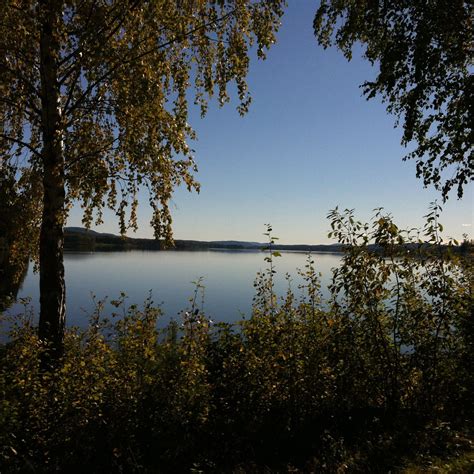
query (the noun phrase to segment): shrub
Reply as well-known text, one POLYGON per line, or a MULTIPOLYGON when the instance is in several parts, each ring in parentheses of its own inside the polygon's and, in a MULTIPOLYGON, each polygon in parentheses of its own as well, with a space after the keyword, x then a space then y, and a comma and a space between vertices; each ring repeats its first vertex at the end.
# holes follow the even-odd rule
POLYGON ((457 431, 470 425, 472 382, 472 271, 469 258, 457 256, 455 245, 441 241, 437 206, 431 208, 423 233, 430 245, 419 241, 419 233, 400 231, 390 216, 378 209, 371 224, 359 223, 350 210, 330 212, 332 233, 346 249, 340 266, 334 270, 328 301, 321 298, 319 277, 311 255, 301 273, 303 295, 298 299, 290 289, 284 297, 276 298, 273 282, 277 253, 271 248, 274 241, 269 227, 268 270, 257 275, 252 318, 235 324, 213 324, 197 307, 199 284, 179 327, 176 322, 159 331, 156 323, 161 314, 149 298, 141 308, 126 305, 125 294, 113 303, 118 310, 108 319, 102 316, 103 304, 98 302, 87 329, 68 328, 64 358, 56 371, 40 370, 41 353, 46 349, 38 339, 29 313, 9 327, 9 342, 1 348, 0 389, 0 462, 5 472, 104 472, 150 472, 291 470, 295 466, 303 470, 335 472, 381 470, 401 464, 400 456, 444 450, 457 431))

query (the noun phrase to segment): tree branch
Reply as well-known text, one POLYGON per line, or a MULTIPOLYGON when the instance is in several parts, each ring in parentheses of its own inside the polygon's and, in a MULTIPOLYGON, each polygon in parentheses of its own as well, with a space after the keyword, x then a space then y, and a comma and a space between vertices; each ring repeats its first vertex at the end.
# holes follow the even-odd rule
MULTIPOLYGON (((105 42, 118 30, 123 23, 126 17, 126 14, 138 6, 138 5, 141 0, 136 0, 130 8, 126 8, 112 19, 110 23, 101 28, 88 38, 87 36, 84 38, 79 38, 79 42, 92 41, 96 38, 102 33, 106 31, 118 19, 120 20, 118 24, 114 27, 106 37, 103 42, 105 42)), ((67 63, 76 56, 81 53, 82 47, 80 46, 73 51, 60 61, 58 65, 60 67, 67 63)), ((86 27, 92 15, 93 8, 91 8, 90 14, 87 20, 86 27)), ((116 7, 113 7, 109 15, 111 14, 116 7)))
MULTIPOLYGON (((29 111, 25 108, 23 111, 29 118, 32 122, 35 118, 35 113, 40 118, 40 114, 38 109, 31 105, 28 100, 27 107, 31 107, 32 111, 32 112, 29 111)), ((5 97, 0 97, 0 102, 2 102, 21 111, 22 111, 22 109, 18 103, 5 97)))
POLYGON ((78 162, 88 157, 92 157, 110 150, 113 149, 113 145, 120 139, 116 137, 105 146, 104 147, 94 151, 92 151, 88 153, 84 153, 78 156, 73 159, 66 162, 65 167, 66 170, 78 162))
POLYGON ((145 51, 127 60, 123 60, 117 64, 90 84, 77 100, 68 110, 65 107, 64 112, 66 114, 71 113, 81 104, 94 88, 98 86, 103 81, 109 78, 121 68, 126 65, 134 62, 144 57, 168 46, 178 41, 191 35, 191 36, 198 31, 209 26, 223 21, 231 16, 235 13, 236 9, 234 9, 220 18, 198 26, 190 30, 183 35, 177 35, 172 39, 153 48, 145 51))
POLYGON ((17 138, 3 134, 0 134, 0 138, 2 138, 5 140, 15 143, 20 146, 26 148, 30 151, 37 156, 41 158, 41 153, 39 152, 29 144, 17 138))
MULTIPOLYGON (((3 62, 0 62, 0 66, 9 73, 9 74, 13 76, 12 80, 17 79, 25 85, 31 94, 35 97, 39 97, 39 92, 36 88, 34 84, 24 77, 17 71, 13 69, 3 62)), ((30 106, 38 115, 42 115, 41 114, 40 110, 35 107, 31 102, 30 106)))

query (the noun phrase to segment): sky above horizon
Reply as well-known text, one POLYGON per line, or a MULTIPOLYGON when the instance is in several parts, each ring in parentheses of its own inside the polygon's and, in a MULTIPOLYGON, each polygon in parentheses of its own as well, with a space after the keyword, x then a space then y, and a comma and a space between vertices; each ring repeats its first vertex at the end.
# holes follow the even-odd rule
MULTIPOLYGON (((264 241, 265 223, 271 223, 281 243, 329 243, 334 241, 327 238, 329 223, 325 215, 334 207, 355 209, 356 218, 368 221, 374 208, 383 207, 394 216, 395 222, 402 228, 421 227, 430 202, 436 199, 441 202, 440 193, 432 188, 425 189, 421 180, 415 177, 415 161, 402 162, 408 150, 400 145, 401 128, 394 128, 395 118, 387 113, 379 98, 366 101, 359 86, 362 82, 375 77, 375 70, 356 53, 350 63, 335 48, 324 50, 319 47, 313 34, 312 23, 317 3, 310 0, 300 0, 289 5, 283 18, 276 45, 268 53, 266 61, 258 61, 253 49, 248 81, 253 100, 249 112, 241 118, 236 110, 237 99, 221 108, 212 100, 207 116, 201 120, 198 110, 191 110, 189 121, 197 132, 198 140, 191 144, 199 170, 197 178, 201 185, 201 193, 188 193, 184 187, 176 190, 171 206, 175 239, 264 241)), ((473 238, 474 191, 472 184, 466 186, 463 200, 457 200, 454 192, 443 208, 441 219, 446 235, 461 240, 464 233, 473 238)), ((140 197, 139 230, 135 233, 128 231, 130 237, 153 237, 149 222, 152 215, 144 192, 140 197)), ((98 231, 119 233, 118 221, 113 212, 104 212, 104 224, 92 228, 98 231)), ((82 226, 80 207, 71 210, 67 226, 82 226)))

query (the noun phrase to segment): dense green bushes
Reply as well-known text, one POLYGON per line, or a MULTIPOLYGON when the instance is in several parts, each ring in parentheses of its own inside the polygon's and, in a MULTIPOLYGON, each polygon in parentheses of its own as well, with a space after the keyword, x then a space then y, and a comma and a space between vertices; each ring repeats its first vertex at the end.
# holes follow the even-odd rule
MULTIPOLYGON (((214 324, 199 311, 194 297, 180 327, 175 323, 160 331, 155 324, 161 313, 148 300, 142 309, 126 306, 124 295, 115 303, 118 314, 109 321, 101 316, 100 302, 87 330, 69 329, 64 359, 56 371, 40 372, 39 357, 43 350, 26 315, 10 332, 10 343, 1 350, 0 461, 5 472, 144 472, 232 471, 246 472, 299 470, 337 472, 383 472, 404 463, 401 457, 447 449, 459 430, 469 428, 472 409, 472 371, 473 341, 471 277, 470 262, 439 250, 441 226, 437 222, 437 207, 427 217, 424 235, 434 246, 395 257, 393 248, 416 239, 396 227, 390 217, 378 211, 371 226, 355 221, 351 211, 330 213, 334 236, 348 247, 340 267, 334 270, 330 299, 322 302, 318 275, 310 256, 301 274, 304 283, 281 299, 274 294, 273 280, 278 252, 267 251, 268 270, 257 276, 253 316, 235 325, 214 324), (369 252, 367 245, 374 241, 385 248, 384 255, 369 252)), ((460 437, 453 449, 463 447, 460 437)))

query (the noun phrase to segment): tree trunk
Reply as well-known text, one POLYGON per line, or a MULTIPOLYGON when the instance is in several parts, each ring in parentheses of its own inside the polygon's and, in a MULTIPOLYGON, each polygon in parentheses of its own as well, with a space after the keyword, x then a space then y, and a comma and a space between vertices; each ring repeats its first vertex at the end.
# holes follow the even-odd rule
POLYGON ((39 337, 48 347, 46 353, 48 361, 55 361, 62 355, 65 318, 65 290, 63 256, 65 204, 64 154, 63 150, 60 93, 58 81, 58 62, 60 57, 59 28, 62 16, 62 2, 58 0, 44 0, 39 3, 41 25, 40 40, 41 103, 42 115, 42 137, 43 143, 42 154, 43 176, 43 211, 40 238, 40 306, 39 337))

